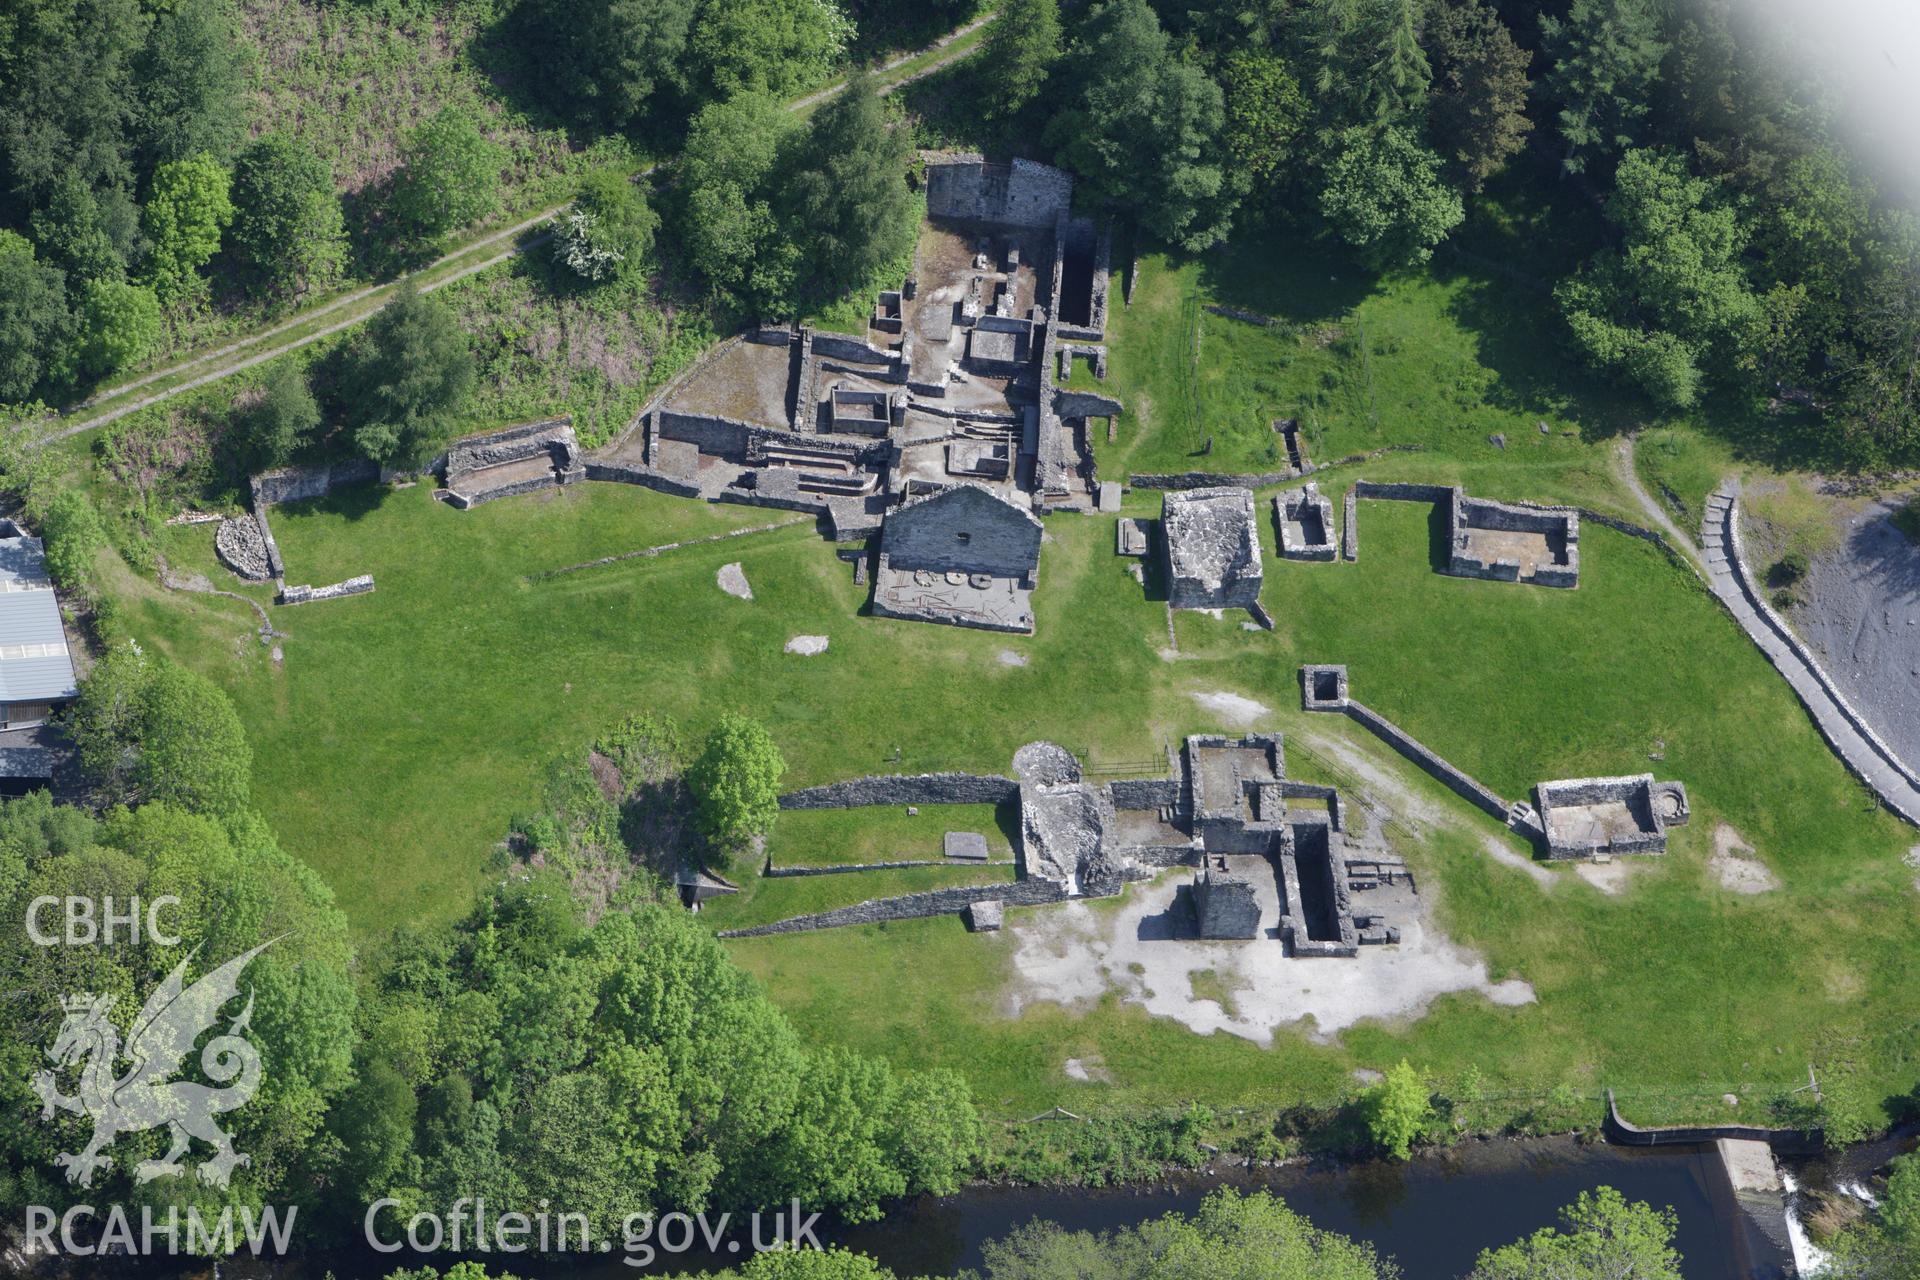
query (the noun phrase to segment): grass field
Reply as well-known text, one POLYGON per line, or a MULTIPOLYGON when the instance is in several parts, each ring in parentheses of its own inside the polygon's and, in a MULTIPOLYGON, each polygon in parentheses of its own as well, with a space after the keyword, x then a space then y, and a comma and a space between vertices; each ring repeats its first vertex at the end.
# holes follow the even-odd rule
MULTIPOLYGON (((1593 526, 1583 536, 1581 587, 1569 593, 1437 576, 1428 507, 1364 502, 1358 565, 1267 564, 1272 634, 1196 614, 1178 618, 1179 657, 1166 660, 1166 615, 1113 554, 1114 516, 1049 518, 1032 637, 1009 637, 861 617, 864 593, 806 522, 554 578, 536 574, 599 556, 767 523, 781 513, 704 506, 614 486, 587 485, 456 513, 424 489, 352 492, 273 514, 292 580, 320 583, 371 571, 374 596, 277 612, 285 664, 272 664, 237 603, 161 593, 122 570, 112 583, 133 633, 206 672, 232 692, 256 751, 256 799, 286 846, 320 869, 363 934, 462 912, 510 818, 534 797, 541 763, 636 709, 674 713, 696 735, 721 711, 746 708, 767 721, 799 786, 870 772, 1004 769, 1018 744, 1048 737, 1103 761, 1145 760, 1183 733, 1227 728, 1194 695, 1230 692, 1271 708, 1262 724, 1382 750, 1342 720, 1298 712, 1297 664, 1346 662, 1358 695, 1507 796, 1546 778, 1649 770, 1688 784, 1694 821, 1613 896, 1561 869, 1547 886, 1488 855, 1473 811, 1416 775, 1408 785, 1457 819, 1405 850, 1452 938, 1484 955, 1493 978, 1524 977, 1539 1003, 1502 1009, 1472 995, 1444 997, 1422 1019, 1356 1027, 1331 1045, 1284 1033, 1270 1050, 1224 1035, 1202 1037, 1116 1001, 1007 1014, 1012 937, 969 935, 951 918, 729 944, 813 1038, 965 1071, 992 1115, 1189 1101, 1256 1107, 1339 1095, 1354 1069, 1408 1058, 1443 1077, 1478 1063, 1496 1096, 1534 1096, 1561 1082, 1679 1098, 1667 1114, 1721 1115, 1720 1093, 1798 1077, 1808 1062, 1852 1065, 1877 1099, 1912 1087, 1920 996, 1911 983, 1919 901, 1900 859, 1914 833, 1879 811, 1830 754, 1785 686, 1692 575, 1643 542, 1593 526), (1722 889, 1707 865, 1717 824, 1734 827, 1785 884, 1777 893, 1741 898, 1722 889), (1069 1081, 1064 1060, 1098 1055, 1113 1084, 1069 1081), (742 563, 756 599, 722 594, 716 569, 742 563), (783 653, 786 639, 811 632, 832 640, 816 658, 783 653)), ((1490 497, 1574 500, 1637 517, 1609 470, 1611 436, 1632 411, 1591 386, 1555 387, 1550 336, 1521 348, 1511 319, 1489 328, 1485 301, 1500 285, 1459 267, 1379 284, 1336 271, 1305 247, 1269 245, 1259 260, 1148 261, 1131 307, 1113 309, 1113 382, 1130 406, 1101 469, 1188 469, 1204 422, 1216 439, 1209 470, 1266 466, 1267 419, 1299 413, 1321 459, 1397 443, 1425 446, 1325 474, 1330 493, 1354 477, 1456 481, 1490 497), (1284 318, 1259 326, 1204 311, 1214 301, 1284 318)), ((786 815, 769 848, 777 865, 930 850, 943 829, 981 829, 1004 848, 1004 814, 786 815)), ((1004 871, 944 868, 760 882, 702 917, 721 928, 1004 871)), ((1641 472, 1696 501, 1720 458, 1681 430, 1672 449, 1641 449, 1641 472)), ((175 563, 211 571, 210 530, 169 532, 175 563)), ((1127 512, 1157 512, 1157 496, 1140 492, 1127 512)))

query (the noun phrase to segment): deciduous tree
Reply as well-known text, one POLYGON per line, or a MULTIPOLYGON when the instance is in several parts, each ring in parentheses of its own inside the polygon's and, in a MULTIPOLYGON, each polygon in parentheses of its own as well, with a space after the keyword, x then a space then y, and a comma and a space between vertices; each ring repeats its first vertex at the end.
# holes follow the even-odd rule
POLYGON ((556 112, 567 119, 616 129, 625 127, 641 114, 659 89, 683 81, 682 66, 697 0, 523 0, 515 15, 519 36, 526 46, 529 65, 537 69, 539 89, 556 112))
POLYGON ((799 122, 765 95, 746 94, 705 107, 694 120, 681 159, 678 214, 679 237, 692 264, 709 280, 751 310, 768 315, 784 315, 792 307, 799 265, 797 246, 784 235, 772 204, 781 155, 799 122))
POLYGON ((149 245, 147 275, 162 303, 172 304, 198 293, 204 284, 198 272, 219 250, 223 233, 231 223, 235 212, 230 198, 231 174, 205 153, 165 163, 156 171, 142 216, 149 245))
POLYGON ((150 287, 112 279, 98 279, 88 282, 82 294, 77 357, 78 371, 94 378, 105 377, 136 364, 151 351, 161 335, 161 314, 159 301, 150 287))
POLYGON ((265 379, 258 401, 236 413, 233 429, 236 454, 247 471, 258 471, 286 465, 320 425, 322 413, 301 366, 285 359, 275 364, 265 379))
POLYGON ((778 811, 778 783, 785 770, 784 761, 769 732, 758 722, 741 714, 723 715, 709 735, 701 755, 688 771, 687 779, 698 805, 698 819, 702 830, 718 846, 730 849, 770 830, 778 811))
POLYGON ((345 262, 345 240, 341 210, 329 166, 308 145, 285 134, 269 134, 254 141, 236 160, 232 191, 235 214, 231 236, 239 257, 250 269, 259 292, 287 296, 323 286, 337 276, 345 262))
POLYGON ((744 92, 764 93, 781 100, 825 82, 838 65, 853 35, 852 23, 834 0, 702 0, 688 45, 696 95, 703 100, 723 99, 744 92))
POLYGON ((572 209, 561 217, 555 230, 554 257, 581 279, 596 283, 635 273, 643 267, 653 244, 658 221, 641 188, 623 173, 601 170, 590 174, 583 182, 572 209))
POLYGON ((1482 1253, 1469 1280, 1534 1280, 1547 1275, 1559 1280, 1618 1280, 1619 1276, 1642 1280, 1681 1280, 1681 1256, 1670 1246, 1678 1224, 1672 1209, 1657 1210, 1642 1202, 1629 1203, 1611 1186, 1581 1193, 1576 1203, 1563 1211, 1561 1228, 1545 1228, 1525 1240, 1482 1253))
POLYGON ((1597 255, 1577 276, 1564 282, 1555 293, 1577 348, 1592 364, 1637 386, 1662 406, 1687 407, 1696 402, 1709 364, 1728 383, 1751 374, 1764 325, 1762 306, 1747 281, 1741 257, 1746 237, 1735 210, 1712 182, 1691 176, 1680 156, 1656 151, 1633 151, 1621 161, 1606 215, 1618 230, 1619 244, 1597 255))
POLYGON ((1427 261, 1433 250, 1465 217, 1460 196, 1440 179, 1440 159, 1398 126, 1376 131, 1356 127, 1343 134, 1326 174, 1318 205, 1332 230, 1368 266, 1381 271, 1427 261))
POLYGON ((476 374, 471 348, 451 311, 436 299, 419 293, 409 281, 369 322, 346 353, 342 379, 347 415, 355 427, 354 441, 363 454, 387 465, 403 466, 425 461, 447 439, 453 418, 464 409, 474 387, 476 374))
POLYGON ((1405 1160, 1410 1157, 1412 1144, 1421 1134, 1432 1115, 1430 1091, 1420 1074, 1403 1059, 1386 1073, 1383 1078, 1368 1088, 1360 1099, 1360 1113, 1372 1140, 1396 1159, 1405 1160))
POLYGON ((500 209, 499 182, 507 160, 506 150, 486 137, 472 112, 448 105, 410 132, 403 148, 402 167, 394 188, 393 203, 396 214, 419 234, 433 236, 485 220, 500 209))

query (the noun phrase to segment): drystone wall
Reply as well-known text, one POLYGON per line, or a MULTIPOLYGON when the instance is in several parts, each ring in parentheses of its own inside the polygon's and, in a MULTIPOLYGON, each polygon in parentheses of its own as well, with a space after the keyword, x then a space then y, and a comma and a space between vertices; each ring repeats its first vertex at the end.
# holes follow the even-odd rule
POLYGON ((780 808, 795 810, 843 808, 904 804, 1000 804, 1018 796, 1018 783, 1000 775, 976 775, 952 771, 932 774, 869 776, 791 792, 779 797, 780 808))
POLYGON ((1034 878, 1015 882, 937 890, 870 901, 825 912, 799 916, 761 926, 720 932, 719 937, 750 937, 812 931, 856 925, 921 918, 957 913, 978 902, 998 901, 1015 906, 1041 905, 1061 902, 1071 896, 1064 886, 1046 879, 1034 878))

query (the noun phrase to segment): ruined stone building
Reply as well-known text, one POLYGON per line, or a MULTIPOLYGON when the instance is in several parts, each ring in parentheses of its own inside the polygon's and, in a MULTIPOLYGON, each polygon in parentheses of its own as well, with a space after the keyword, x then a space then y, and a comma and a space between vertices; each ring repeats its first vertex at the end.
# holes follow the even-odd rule
POLYGON ((1030 633, 1034 627, 1030 596, 1036 586, 1042 527, 1034 513, 976 484, 964 483, 912 497, 890 513, 883 526, 873 596, 874 611, 882 616, 941 622, 990 630, 1030 633))
MULTIPOLYGON (((1030 631, 1034 563, 1009 573, 1001 559, 941 568, 905 564, 902 548, 922 545, 924 526, 961 517, 983 521, 981 534, 1037 538, 1037 517, 1048 512, 1094 510, 1099 488, 1087 425, 1121 413, 1119 401, 1096 392, 1058 387, 1060 343, 1099 344, 1104 340, 1111 242, 1107 231, 1071 214, 1073 179, 1061 170, 1024 159, 998 164, 976 154, 927 154, 928 220, 922 229, 913 274, 880 295, 861 335, 762 324, 737 337, 664 389, 624 437, 584 461, 586 478, 643 484, 685 496, 815 513, 834 541, 880 543, 873 612, 888 617, 1030 631), (945 488, 992 497, 998 507, 968 496, 922 509, 931 491, 945 488), (893 538, 882 530, 901 516, 921 527, 893 538)), ((1105 369, 1104 346, 1081 345, 1093 367, 1105 369)))
POLYGON ((1252 490, 1236 486, 1170 491, 1164 496, 1161 525, 1169 601, 1173 608, 1184 609, 1256 608, 1259 600, 1263 572, 1252 490))
POLYGON ((1355 911, 1353 893, 1391 886, 1414 892, 1403 865, 1348 853, 1342 800, 1335 789, 1287 778, 1283 737, 1275 733, 1241 736, 1195 735, 1185 739, 1170 776, 1092 783, 1074 754, 1051 742, 1028 743, 1013 756, 1014 782, 999 776, 943 774, 863 778, 787 794, 781 807, 809 809, 887 804, 973 804, 1018 799, 1017 881, 905 895, 741 930, 742 934, 782 933, 960 912, 976 927, 998 927, 1001 905, 1039 906, 1079 898, 1108 896, 1170 868, 1192 868, 1196 874, 1170 938, 1267 941, 1298 957, 1352 957, 1362 945, 1398 942, 1398 931, 1378 912, 1355 911))

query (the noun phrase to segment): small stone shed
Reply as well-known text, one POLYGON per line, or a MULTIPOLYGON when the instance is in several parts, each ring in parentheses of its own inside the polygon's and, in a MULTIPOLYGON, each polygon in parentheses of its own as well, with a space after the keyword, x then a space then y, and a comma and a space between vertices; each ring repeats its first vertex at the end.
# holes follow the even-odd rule
POLYGON ((1336 554, 1335 525, 1331 500, 1319 492, 1316 483, 1309 482, 1303 486, 1277 495, 1274 500, 1279 549, 1283 558, 1307 561, 1333 561, 1336 554))
POLYGON ((1031 593, 1037 585, 1037 571, 1043 528, 1037 516, 977 484, 963 483, 911 498, 885 517, 875 582, 874 613, 884 616, 1020 633, 1032 632, 1031 593))
POLYGON ((1183 609, 1254 608, 1258 603, 1262 582, 1262 564, 1251 489, 1227 486, 1168 492, 1163 498, 1162 525, 1170 606, 1183 609))
POLYGON ((1685 788, 1679 782, 1656 782, 1651 774, 1552 781, 1538 784, 1535 791, 1549 859, 1601 858, 1628 854, 1662 854, 1667 851, 1667 828, 1685 824, 1691 816, 1685 788))

